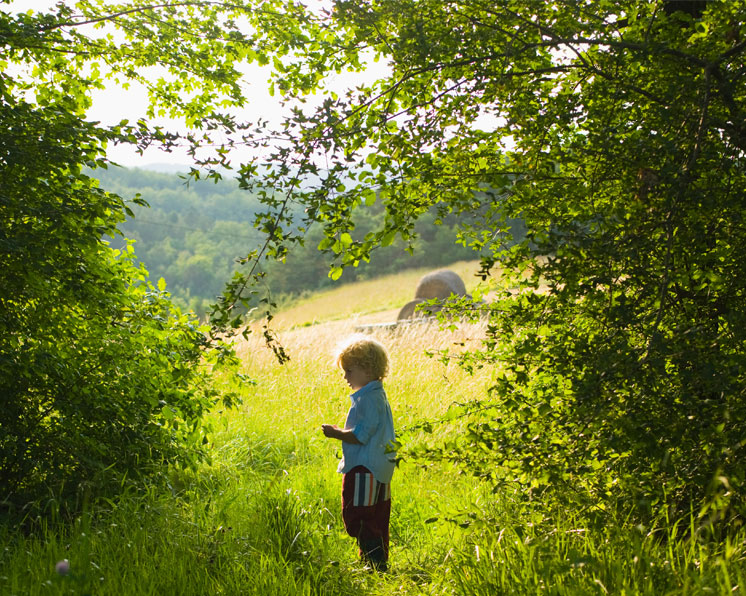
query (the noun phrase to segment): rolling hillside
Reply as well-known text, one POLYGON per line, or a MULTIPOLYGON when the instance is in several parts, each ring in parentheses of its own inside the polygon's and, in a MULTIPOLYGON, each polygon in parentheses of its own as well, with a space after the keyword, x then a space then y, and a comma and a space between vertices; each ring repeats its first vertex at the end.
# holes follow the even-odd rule
MULTIPOLYGON (((420 278, 434 269, 417 268, 336 287, 309 294, 294 301, 275 315, 272 327, 280 331, 302 326, 308 326, 331 321, 349 321, 353 324, 371 324, 395 321, 399 309, 414 297, 416 287, 420 278)), ((472 293, 481 280, 475 276, 479 268, 479 261, 461 261, 442 267, 457 273, 463 279, 468 291, 472 293)))

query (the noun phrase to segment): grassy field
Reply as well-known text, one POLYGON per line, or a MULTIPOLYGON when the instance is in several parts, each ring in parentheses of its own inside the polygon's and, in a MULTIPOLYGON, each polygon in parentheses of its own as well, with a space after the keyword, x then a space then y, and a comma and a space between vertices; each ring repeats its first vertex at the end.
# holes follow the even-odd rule
MULTIPOLYGON (((291 306, 277 314, 273 322, 273 327, 284 330, 300 326, 309 326, 322 322, 345 321, 357 324, 395 321, 398 310, 405 304, 414 298, 418 280, 429 271, 422 269, 414 269, 376 279, 340 286, 335 289, 315 294, 299 300, 291 306)), ((479 266, 478 261, 465 261, 452 264, 448 268, 462 277, 468 292, 474 292, 480 281, 476 276, 479 266)))
MULTIPOLYGON (((745 591, 744 536, 719 545, 687 539, 687 523, 661 528, 628 528, 611 517, 603 527, 591 526, 581 513, 542 510, 542 504, 519 504, 509 491, 494 494, 472 478, 444 465, 419 466, 404 460, 393 478, 391 567, 388 574, 370 573, 358 561, 354 540, 345 535, 340 516, 340 476, 336 473, 340 444, 322 437, 321 423, 342 423, 349 404, 347 388, 331 361, 335 344, 359 325, 391 321, 400 305, 412 298, 419 272, 341 288, 300 302, 274 319, 278 337, 292 359, 281 367, 256 333, 238 347, 244 373, 240 380, 224 380, 226 389, 239 389, 242 406, 213 414, 212 462, 196 472, 171 472, 166 483, 126 491, 123 497, 65 522, 55 516, 57 505, 51 496, 31 535, 0 528, 0 594, 151 594, 156 595, 281 594, 377 595, 400 594, 739 594, 745 591)), ((489 370, 471 376, 424 354, 425 350, 463 350, 481 337, 482 328, 463 325, 447 332, 429 323, 395 331, 374 332, 390 351, 392 371, 385 383, 399 430, 445 412, 450 404, 480 397, 491 380, 489 370)), ((430 437, 460 429, 436 427, 430 437)))

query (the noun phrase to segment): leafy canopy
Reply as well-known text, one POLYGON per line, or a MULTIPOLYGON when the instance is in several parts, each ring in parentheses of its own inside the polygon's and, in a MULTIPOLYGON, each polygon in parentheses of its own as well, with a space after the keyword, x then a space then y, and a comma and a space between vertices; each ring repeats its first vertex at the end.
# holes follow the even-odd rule
POLYGON ((247 103, 240 84, 239 62, 260 59, 249 36, 237 26, 278 19, 270 5, 194 1, 154 3, 140 1, 117 4, 83 1, 74 8, 62 2, 48 13, 0 13, 0 291, 0 392, 5 402, 0 418, 0 502, 21 506, 45 491, 72 491, 91 482, 145 475, 162 463, 192 464, 205 455, 206 434, 201 417, 220 399, 206 368, 219 355, 230 361, 230 351, 172 305, 161 281, 156 289, 147 280, 147 271, 135 265, 131 246, 114 251, 102 239, 117 234, 117 225, 133 212, 123 198, 106 191, 85 171, 110 165, 104 154, 108 144, 127 143, 141 149, 154 144, 168 150, 181 143, 208 166, 225 159, 222 146, 203 156, 198 149, 216 134, 242 130, 229 111, 247 103), (181 120, 201 134, 168 132, 143 119, 107 127, 85 119, 92 92, 110 82, 145 85, 151 102, 144 118, 162 113, 181 120))
MULTIPOLYGON (((192 425, 189 371, 173 365, 190 360, 197 337, 157 292, 129 283, 140 275, 100 243, 127 210, 122 200, 99 189, 80 169, 83 164, 103 166, 106 143, 187 145, 198 163, 210 167, 228 165, 232 149, 242 144, 260 151, 238 171, 241 187, 255 190, 267 207, 255 224, 267 237, 263 252, 282 260, 315 222, 324 228, 318 247, 332 254, 332 278, 367 259, 376 247, 414 239, 416 221, 431 210, 460 219, 463 239, 483 256, 483 276, 499 271, 498 298, 488 306, 457 304, 461 315, 486 311, 489 332, 483 349, 460 357, 464 366, 494 366, 494 381, 482 403, 455 407, 450 416, 469 416, 472 430, 447 444, 409 450, 410 457, 449 457, 497 486, 518 482, 529 493, 579 500, 599 508, 621 505, 647 517, 665 503, 684 512, 694 505, 706 521, 744 510, 744 422, 744 196, 746 7, 730 2, 642 2, 375 0, 306 6, 289 2, 168 2, 150 5, 139 1, 120 5, 81 1, 74 10, 61 3, 53 14, 0 15, 3 233, 2 366, 22 411, 3 422, 2 452, 32 463, 14 482, 63 476, 69 468, 61 450, 44 471, 37 462, 53 451, 53 439, 25 440, 27 429, 67 426, 70 411, 110 422, 112 413, 96 409, 113 398, 125 413, 130 398, 143 405, 139 420, 117 434, 113 445, 145 445, 155 437, 156 453, 172 454, 183 425, 192 425), (147 117, 162 114, 183 119, 193 132, 176 134, 141 121, 105 128, 84 119, 91 91, 109 79, 144 84, 151 97, 147 117), (276 131, 260 118, 247 122, 239 68, 241 61, 273 64, 273 92, 295 109, 276 131), (342 92, 327 83, 342 70, 362 71, 371 58, 386 62, 389 75, 342 92), (357 209, 380 202, 384 216, 376 228, 355 230, 357 209), (163 372, 148 398, 127 390, 163 372), (526 240, 513 247, 510 221, 525 221, 526 240), (98 369, 125 383, 110 389, 91 380, 98 369), (184 338, 178 349, 162 355, 164 334, 184 338), (59 337, 95 338, 93 344, 60 342, 59 337)), ((241 325, 241 306, 250 303, 252 275, 237 272, 213 311, 213 336, 241 325)), ((81 453, 79 469, 93 471, 81 453)), ((258 263, 259 250, 243 261, 258 263)))
MULTIPOLYGON (((286 144, 265 160, 265 177, 248 165, 242 171, 244 185, 271 187, 264 200, 275 210, 264 227, 279 256, 300 236, 286 215, 288 203, 305 205, 305 223, 322 222, 326 238, 319 247, 335 254, 331 275, 368 258, 375 247, 389 244, 395 236, 411 239, 415 221, 430 209, 459 215, 465 239, 483 256, 483 276, 501 271, 498 298, 485 308, 490 329, 482 350, 461 357, 465 366, 493 366, 495 379, 482 403, 457 409, 458 415, 474 417, 471 432, 418 454, 452 459, 498 486, 518 481, 527 492, 575 498, 601 508, 620 503, 646 517, 665 502, 683 512, 694 505, 704 518, 744 509, 745 384, 744 216, 746 128, 746 6, 735 2, 602 1, 339 0, 304 23, 309 41, 279 62, 275 86, 288 98, 318 92, 306 109, 298 109, 276 133, 286 144), (371 56, 388 64, 390 75, 343 92, 330 90, 325 81, 343 69, 357 70, 371 56), (386 207, 383 225, 359 238, 351 236, 356 208, 378 199, 386 207), (518 247, 509 248, 509 218, 523 218, 529 235, 518 247)), ((270 43, 281 43, 284 35, 265 30, 270 43)), ((476 305, 462 304, 456 310, 464 315, 475 312, 476 305)), ((234 301, 241 287, 227 288, 234 301)))

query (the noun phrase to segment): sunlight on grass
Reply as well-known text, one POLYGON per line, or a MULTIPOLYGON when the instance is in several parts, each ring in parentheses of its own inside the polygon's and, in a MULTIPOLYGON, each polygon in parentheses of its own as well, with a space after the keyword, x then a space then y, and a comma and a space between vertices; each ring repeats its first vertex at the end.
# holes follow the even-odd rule
MULTIPOLYGON (((387 322, 396 320, 396 313, 405 304, 414 298, 415 292, 419 279, 431 270, 425 269, 413 269, 371 280, 348 284, 301 299, 275 316, 273 327, 279 329, 288 329, 297 326, 308 326, 327 321, 353 320, 359 322, 387 322), (383 318, 372 316, 383 312, 387 313, 383 318)), ((479 261, 453 263, 447 267, 461 276, 468 291, 473 291, 480 279, 474 276, 479 269, 479 261)))
MULTIPOLYGON (((411 298, 419 272, 340 288, 301 303, 277 317, 277 337, 292 359, 282 367, 256 332, 237 346, 242 376, 221 378, 224 385, 242 396, 241 406, 212 413, 211 462, 195 470, 172 470, 162 484, 124 488, 124 496, 70 521, 56 518, 53 499, 45 506, 51 520, 38 519, 33 536, 0 529, 0 593, 12 595, 83 594, 162 594, 343 595, 462 594, 477 595, 545 593, 570 596, 590 594, 739 594, 746 584, 746 536, 739 532, 723 546, 699 542, 694 531, 678 526, 664 530, 630 529, 610 518, 601 528, 583 514, 525 501, 508 487, 493 493, 490 487, 446 464, 417 465, 404 459, 392 480, 391 563, 388 575, 370 574, 359 563, 355 542, 345 534, 340 513, 341 476, 335 472, 342 447, 321 435, 321 423, 343 424, 349 404, 349 391, 332 360, 336 344, 366 319, 365 308, 379 317, 391 315, 385 308, 411 298), (373 287, 386 294, 387 300, 356 301, 356 296, 374 296, 373 287), (60 560, 70 567, 66 574, 55 571, 60 560), (400 288, 387 294, 395 279, 400 288)), ((398 431, 444 414, 453 403, 482 399, 493 380, 494 369, 478 369, 471 375, 424 353, 456 353, 479 345, 485 327, 458 323, 448 331, 431 322, 390 330, 368 330, 388 348, 392 371, 384 382, 398 431)), ((406 440, 414 442, 460 431, 459 421, 446 427, 434 424, 431 433, 411 432, 406 440)))

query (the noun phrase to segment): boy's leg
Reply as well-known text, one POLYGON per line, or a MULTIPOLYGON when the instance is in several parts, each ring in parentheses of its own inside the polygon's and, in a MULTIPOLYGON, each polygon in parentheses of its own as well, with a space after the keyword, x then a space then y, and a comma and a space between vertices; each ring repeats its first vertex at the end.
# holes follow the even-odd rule
POLYGON ((382 539, 378 538, 379 539, 368 540, 360 542, 360 549, 362 553, 362 558, 371 565, 370 566, 379 571, 387 571, 387 557, 385 553, 382 539))
POLYGON ((376 537, 361 541, 361 550, 363 551, 365 559, 375 568, 381 571, 386 571, 389 551, 389 525, 391 505, 390 494, 388 489, 388 485, 379 485, 382 491, 379 495, 379 499, 376 504, 370 507, 371 514, 367 521, 367 530, 376 537))
POLYGON ((389 546, 389 524, 391 503, 390 498, 390 486, 376 482, 369 470, 361 465, 346 473, 343 478, 342 511, 345 527, 349 535, 357 539, 361 557, 368 561, 377 569, 385 570, 389 546))
POLYGON ((359 466, 343 475, 342 494, 342 516, 345 528, 348 534, 352 537, 356 539, 360 548, 360 553, 361 559, 364 554, 360 542, 360 538, 363 532, 364 519, 366 514, 365 508, 358 505, 356 500, 356 496, 360 497, 357 489, 360 485, 358 474, 366 475, 371 473, 365 467, 359 466))

